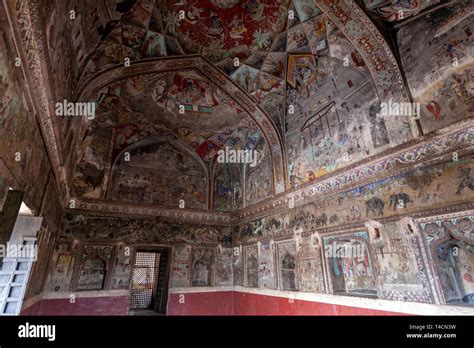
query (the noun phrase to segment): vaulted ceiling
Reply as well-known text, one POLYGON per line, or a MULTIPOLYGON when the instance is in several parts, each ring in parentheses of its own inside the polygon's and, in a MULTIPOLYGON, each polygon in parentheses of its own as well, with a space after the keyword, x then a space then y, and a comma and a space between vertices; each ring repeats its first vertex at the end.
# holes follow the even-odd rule
MULTIPOLYGON (((75 53, 74 71, 64 73, 75 75, 70 91, 71 98, 98 103, 97 116, 79 131, 78 162, 72 174, 71 195, 78 198, 177 207, 182 199, 188 208, 219 210, 235 210, 258 202, 275 194, 316 179, 390 145, 390 137, 400 143, 413 137, 408 122, 391 133, 383 120, 376 120, 378 132, 371 134, 361 125, 375 114, 380 91, 364 59, 345 34, 313 1, 275 1, 270 4, 260 1, 139 1, 110 2, 95 5, 75 4, 75 12, 81 15, 72 22, 70 47, 75 53), (216 163, 217 151, 225 149, 259 149, 262 159, 256 169, 245 165, 216 163), (185 60, 196 53, 206 58, 196 65, 185 60), (144 69, 143 64, 154 61, 155 68, 144 69), (131 161, 124 161, 124 155, 131 156, 131 161)), ((53 43, 57 22, 51 15, 47 40, 53 43)), ((52 12, 66 11, 72 6, 59 4, 52 12)), ((58 93, 68 93, 65 85, 58 93)), ((63 69, 58 58, 57 70, 63 69)))
POLYGON ((208 205, 208 185, 210 173, 215 171, 217 152, 222 149, 252 150, 259 146, 268 153, 268 148, 265 137, 258 124, 249 113, 227 94, 225 90, 215 85, 197 69, 184 70, 144 74, 127 78, 111 84, 100 90, 94 99, 100 101, 96 117, 90 124, 83 146, 84 150, 82 160, 78 165, 73 187, 73 194, 90 198, 110 198, 118 200, 147 203, 163 202, 175 207, 177 199, 184 198, 189 207, 206 209, 208 205), (128 163, 125 158, 128 153, 134 159, 128 163), (172 186, 167 200, 165 191, 172 186), (158 193, 152 193, 153 187, 160 188, 158 193), (120 190, 128 193, 120 194, 120 190))
POLYGON ((65 178, 67 195, 81 200, 177 208, 182 200, 187 208, 203 210, 234 211, 311 182, 415 138, 421 129, 411 117, 380 117, 380 103, 389 101, 410 102, 411 96, 394 54, 372 21, 399 22, 445 3, 424 1, 280 0, 271 2, 258 0, 180 0, 174 1, 146 0, 58 1, 45 2, 40 6, 48 66, 50 71, 51 96, 42 95, 44 103, 66 100, 97 103, 95 119, 52 118, 44 125, 51 128, 50 139, 58 154, 58 178, 65 178), (217 151, 227 149, 256 150, 260 157, 257 167, 236 163, 217 163, 217 151))
MULTIPOLYGON (((146 203, 176 207, 181 197, 189 208, 231 210, 255 203, 285 189, 288 185, 297 186, 364 157, 371 149, 389 144, 386 128, 372 144, 364 143, 364 129, 360 124, 378 99, 376 89, 364 61, 349 41, 319 8, 310 1, 293 2, 278 1, 268 5, 258 1, 236 2, 183 1, 172 4, 168 2, 147 3, 138 1, 110 27, 109 32, 82 64, 84 68, 79 74, 78 92, 83 100, 85 92, 108 66, 127 65, 128 58, 138 70, 140 60, 177 56, 169 65, 183 66, 179 71, 173 70, 158 74, 147 72, 105 85, 91 98, 99 103, 97 118, 89 124, 85 139, 81 145, 84 150, 74 176, 72 195, 92 199, 108 199, 130 203, 146 203), (151 138, 162 138, 166 135, 189 150, 174 154, 176 161, 184 162, 183 157, 198 165, 192 175, 186 174, 186 167, 181 172, 162 159, 163 166, 143 163, 152 155, 143 156, 126 165, 119 157, 141 142, 149 143, 151 138), (228 76, 220 76, 236 85, 234 89, 250 96, 250 103, 262 107, 261 122, 255 122, 255 112, 242 106, 235 93, 227 93, 218 87, 214 74, 207 75, 200 69, 185 70, 183 56, 201 54, 228 76), (217 152, 225 148, 255 150, 258 146, 264 159, 256 170, 246 166, 216 164, 217 152), (335 150, 331 143, 345 145, 335 150), (285 167, 283 157, 290 163, 285 167), (260 125, 267 122, 266 130, 260 125), (284 144, 291 145, 285 151, 284 144)), ((404 140, 411 136, 408 126, 401 134, 404 140)), ((171 148, 179 152, 175 143, 171 148)))

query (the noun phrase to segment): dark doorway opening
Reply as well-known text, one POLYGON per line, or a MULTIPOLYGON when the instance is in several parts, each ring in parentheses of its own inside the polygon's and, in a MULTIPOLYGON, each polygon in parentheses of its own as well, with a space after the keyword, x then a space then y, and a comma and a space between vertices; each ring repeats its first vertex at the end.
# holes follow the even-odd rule
POLYGON ((168 297, 169 262, 169 250, 166 248, 147 250, 138 249, 136 253, 132 275, 131 291, 130 298, 130 310, 135 314, 148 314, 153 313, 162 314, 166 314, 166 310, 168 297))

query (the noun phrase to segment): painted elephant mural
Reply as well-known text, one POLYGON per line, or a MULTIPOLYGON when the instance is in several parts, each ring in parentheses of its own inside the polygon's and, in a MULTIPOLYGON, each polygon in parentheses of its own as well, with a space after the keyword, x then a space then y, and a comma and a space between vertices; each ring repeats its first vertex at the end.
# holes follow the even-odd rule
POLYGON ((372 198, 365 202, 366 206, 366 216, 370 215, 369 214, 369 211, 376 215, 383 216, 383 210, 385 206, 384 202, 379 198, 375 197, 372 198))

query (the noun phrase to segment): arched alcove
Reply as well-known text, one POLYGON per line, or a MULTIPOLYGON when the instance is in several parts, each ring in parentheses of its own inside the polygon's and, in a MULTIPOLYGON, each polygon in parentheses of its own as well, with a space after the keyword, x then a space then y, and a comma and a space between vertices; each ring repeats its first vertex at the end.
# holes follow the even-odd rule
POLYGON ((198 156, 194 156, 189 149, 179 144, 177 140, 168 141, 158 138, 156 139, 146 139, 125 149, 118 155, 112 168, 110 181, 107 191, 106 198, 115 201, 130 203, 139 203, 172 207, 181 207, 203 209, 207 209, 208 195, 208 176, 206 168, 198 156))

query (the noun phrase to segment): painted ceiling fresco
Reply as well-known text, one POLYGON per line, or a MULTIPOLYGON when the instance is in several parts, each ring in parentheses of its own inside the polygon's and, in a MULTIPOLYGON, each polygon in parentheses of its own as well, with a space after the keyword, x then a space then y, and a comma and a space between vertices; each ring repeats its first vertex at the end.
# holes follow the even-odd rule
POLYGON ((421 124, 426 132, 441 128, 458 120, 474 115, 474 24, 473 20, 474 12, 474 3, 470 1, 462 1, 457 4, 437 11, 404 26, 397 35, 402 61, 413 97, 421 104, 421 124), (421 80, 419 76, 427 76, 421 80), (416 40, 413 39, 416 32, 416 40))
MULTIPOLYGON (((81 160, 74 175, 72 194, 92 199, 110 199, 132 203, 132 192, 139 187, 144 190, 162 168, 155 167, 145 181, 131 188, 123 171, 146 173, 150 166, 122 163, 124 153, 137 147, 161 144, 164 136, 169 141, 171 152, 187 158, 195 166, 205 168, 206 184, 202 185, 203 173, 189 176, 193 184, 181 185, 175 190, 170 188, 168 206, 176 207, 178 197, 200 197, 189 206, 201 209, 233 210, 253 204, 271 196, 278 168, 272 167, 273 146, 284 147, 286 188, 295 188, 413 139, 416 133, 413 115, 391 116, 381 115, 380 102, 387 96, 380 86, 389 84, 393 77, 374 52, 369 61, 362 51, 376 52, 360 23, 346 15, 339 3, 319 3, 309 0, 279 1, 215 1, 185 0, 176 2, 141 0, 116 3, 112 0, 95 8, 86 17, 78 6, 82 16, 71 44, 73 51, 84 49, 84 58, 73 68, 76 78, 72 90, 78 94, 108 68, 137 64, 145 59, 174 59, 195 54, 202 55, 223 72, 265 112, 264 117, 277 128, 279 139, 268 140, 250 114, 239 103, 238 98, 228 95, 215 85, 215 76, 188 69, 163 73, 147 73, 108 84, 95 97, 99 108, 79 151, 81 160), (227 147, 238 149, 261 149, 262 159, 257 169, 236 165, 215 165, 217 152, 227 147), (326 14, 328 7, 342 12, 337 15, 351 35, 326 14), (129 193, 122 195, 114 190, 117 185, 129 193), (179 106, 184 108, 185 116, 178 112, 179 106)), ((408 83, 422 103, 421 127, 427 132, 452 123, 468 115, 472 69, 464 64, 453 74, 443 79, 444 87, 455 99, 447 104, 431 93, 433 86, 417 76, 433 76, 431 72, 440 68, 430 63, 414 65, 405 61, 408 83), (448 116, 438 115, 445 104, 457 110, 448 116), (436 123, 430 122, 433 113, 436 123)), ((450 59, 453 49, 467 56, 471 29, 463 24, 454 29, 465 33, 465 40, 451 42, 443 36, 437 40, 438 22, 435 14, 427 19, 413 21, 413 26, 421 25, 438 41, 435 50, 450 59)), ((430 7, 427 1, 365 1, 366 10, 381 13, 386 21, 402 20, 392 13, 403 11, 405 19, 430 7)), ((165 204, 151 194, 140 203, 165 204)), ((55 24, 48 35, 54 37, 61 26, 55 24)), ((405 45, 400 33, 400 50, 416 49, 405 45)), ((444 10, 458 13, 467 3, 462 2, 455 9, 444 10)), ((411 53, 407 53, 402 59, 410 59, 411 53)), ((422 44, 431 45, 429 37, 422 44)), ((148 152, 144 158, 153 158, 148 152)))
MULTIPOLYGON (((363 158, 390 145, 390 140, 385 122, 374 109, 378 99, 370 74, 362 59, 349 41, 311 1, 278 2, 270 6, 261 1, 208 3, 208 11, 202 11, 203 2, 181 2, 177 6, 159 2, 154 6, 138 0, 113 28, 87 63, 83 78, 114 63, 122 63, 125 58, 134 59, 200 53, 212 60, 260 104, 271 118, 286 143, 289 166, 287 172, 291 185, 298 186, 363 158), (241 19, 246 30, 237 36, 228 17, 236 23, 241 19), (190 30, 193 16, 202 17, 190 30), (262 42, 258 40, 261 31, 266 39, 262 42), (185 19, 179 19, 181 9, 185 12, 185 19), (266 16, 264 27, 257 24, 266 16), (294 14, 286 21, 288 10, 294 14), (214 37, 205 28, 213 28, 214 37), (285 21, 280 23, 283 12, 285 21), (225 51, 227 56, 220 55, 225 51)), ((223 144, 225 136, 213 133, 227 122, 229 130, 233 128, 227 120, 240 111, 234 104, 229 110, 219 109, 219 91, 215 96, 203 91, 207 87, 201 81, 191 82, 191 77, 178 74, 167 82, 175 85, 167 97, 159 96, 167 81, 162 77, 156 77, 152 89, 144 88, 154 99, 150 101, 166 111, 180 103, 189 111, 198 111, 205 116, 196 119, 189 117, 179 126, 171 127, 205 159, 208 153, 214 154, 223 144), (227 116, 206 118, 214 110, 227 116), (191 94, 183 97, 182 92, 191 94)), ((391 136, 398 144, 412 137, 407 122, 391 136)), ((173 117, 159 113, 168 128, 173 117)), ((140 102, 139 113, 146 103, 140 102)), ((271 186, 267 182, 258 189, 271 186)), ((257 196, 251 195, 247 199, 253 200, 257 196)), ((130 82, 139 87, 140 83, 130 82)), ((148 127, 141 124, 136 127, 148 127)), ((147 113, 148 118, 154 117, 147 113)))
MULTIPOLYGON (((120 19, 123 14, 130 9, 124 4, 120 5, 119 0, 97 1, 93 0, 69 1, 57 0, 53 1, 42 1, 40 6, 45 22, 45 36, 52 76, 55 82, 52 86, 52 93, 56 100, 71 99, 75 82, 83 68, 88 56, 92 54, 106 35, 111 25, 120 19)), ((61 122, 62 128, 74 128, 66 122, 61 122)), ((64 134, 64 139, 71 136, 64 134)))
POLYGON ((362 159, 386 148, 409 140, 412 136, 408 119, 402 120, 396 129, 389 130, 387 123, 394 120, 384 119, 379 113, 380 101, 369 71, 364 62, 352 44, 328 18, 311 2, 294 2, 290 8, 296 13, 294 20, 290 20, 285 31, 277 35, 269 51, 257 51, 236 69, 230 61, 218 63, 244 89, 254 97, 265 109, 284 136, 288 166, 288 176, 291 186, 295 187, 318 178, 362 159))
MULTIPOLYGON (((258 148, 263 153, 266 147, 264 138, 255 121, 236 103, 197 71, 184 71, 143 75, 126 79, 104 88, 95 98, 100 101, 95 119, 90 123, 82 159, 78 166, 74 181, 74 194, 89 198, 105 198, 132 203, 156 204, 174 207, 183 199, 189 208, 207 209, 208 200, 208 187, 209 173, 215 169, 219 149, 250 150, 258 148), (179 113, 182 106, 185 113, 179 113)), ((225 175, 226 181, 220 181, 219 193, 234 192, 233 176, 225 175)), ((270 163, 264 163, 267 169, 262 172, 267 180, 271 176, 270 163)), ((266 198, 270 191, 266 190, 266 195, 259 195, 260 199, 266 198)), ((228 172, 228 168, 220 168, 219 173, 228 172)))
POLYGON ((262 1, 249 0, 245 1, 230 0, 226 1, 190 0, 177 2, 163 1, 157 1, 156 5, 161 17, 162 32, 176 38, 187 53, 200 53, 205 55, 215 62, 227 58, 247 58, 253 51, 269 49, 274 37, 283 29, 286 22, 286 11, 290 0, 262 1))

